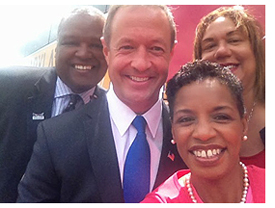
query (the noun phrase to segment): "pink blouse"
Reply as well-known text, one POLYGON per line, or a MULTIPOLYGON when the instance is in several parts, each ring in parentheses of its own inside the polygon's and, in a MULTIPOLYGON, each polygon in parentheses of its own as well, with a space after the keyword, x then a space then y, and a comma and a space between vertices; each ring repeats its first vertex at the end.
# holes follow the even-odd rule
MULTIPOLYGON (((155 190, 147 195, 146 198, 140 203, 193 203, 189 195, 186 185, 186 180, 189 176, 190 170, 180 170, 174 174, 155 190)), ((248 193, 246 199, 246 203, 265 203, 265 169, 259 168, 255 166, 247 166, 250 186, 249 185, 248 193)), ((198 203, 203 203, 198 194, 192 185, 193 193, 198 203)))

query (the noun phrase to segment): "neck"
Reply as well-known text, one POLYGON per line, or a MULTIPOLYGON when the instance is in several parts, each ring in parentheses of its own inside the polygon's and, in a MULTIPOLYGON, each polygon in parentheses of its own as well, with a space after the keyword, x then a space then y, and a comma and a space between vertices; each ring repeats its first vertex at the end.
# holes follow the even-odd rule
POLYGON ((247 118, 249 118, 247 135, 248 139, 247 141, 243 142, 240 151, 240 156, 243 157, 247 157, 255 155, 260 152, 264 149, 264 144, 263 144, 259 133, 261 129, 265 127, 265 104, 260 102, 255 99, 254 93, 255 92, 251 91, 244 94, 244 102, 247 112, 247 118))
POLYGON ((239 203, 241 200, 243 192, 244 187, 243 182, 243 176, 244 172, 242 167, 238 164, 233 170, 225 176, 219 178, 221 179, 212 179, 210 180, 205 178, 197 177, 196 176, 196 175, 192 173, 191 178, 191 182, 195 188, 202 201, 206 203, 239 203))
POLYGON ((255 99, 255 94, 253 90, 250 90, 250 91, 243 94, 244 102, 245 107, 248 114, 250 113, 252 109, 255 102, 257 102, 256 97, 255 99))
POLYGON ((242 145, 240 151, 240 156, 243 157, 247 157, 255 155, 262 151, 265 148, 259 133, 261 129, 265 128, 265 105, 259 102, 258 102, 254 108, 252 117, 251 118, 248 124, 248 128, 247 135, 248 139, 242 143, 242 145))

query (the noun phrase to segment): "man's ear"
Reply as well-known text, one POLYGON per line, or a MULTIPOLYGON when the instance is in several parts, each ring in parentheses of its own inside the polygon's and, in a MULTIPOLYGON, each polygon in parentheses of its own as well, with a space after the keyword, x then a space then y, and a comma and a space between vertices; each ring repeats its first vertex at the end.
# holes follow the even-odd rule
POLYGON ((170 52, 171 59, 174 55, 174 51, 177 44, 177 40, 175 40, 175 41, 170 52))
POLYGON ((108 66, 109 64, 109 49, 106 43, 106 42, 102 36, 101 39, 100 39, 102 43, 103 47, 103 53, 105 57, 105 59, 107 63, 108 66))

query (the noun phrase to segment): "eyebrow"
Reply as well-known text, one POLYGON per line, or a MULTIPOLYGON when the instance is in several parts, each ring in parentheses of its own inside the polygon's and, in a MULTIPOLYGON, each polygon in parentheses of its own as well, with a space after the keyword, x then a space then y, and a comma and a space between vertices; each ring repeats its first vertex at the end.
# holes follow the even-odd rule
POLYGON ((193 111, 189 109, 180 109, 176 111, 174 111, 174 116, 175 114, 184 113, 193 113, 193 111))
MULTIPOLYGON (((116 44, 127 43, 132 43, 137 41, 127 37, 123 37, 119 39, 116 43, 116 44)), ((158 43, 164 45, 165 45, 165 40, 162 38, 155 38, 157 39, 153 39, 148 42, 151 43, 158 43)))
MULTIPOLYGON (((211 111, 213 112, 223 110, 225 109, 234 110, 233 108, 227 105, 220 105, 222 106, 213 107, 215 108, 211 111)), ((176 111, 174 111, 174 116, 175 114, 184 113, 193 113, 194 111, 190 109, 180 109, 176 111)))
MULTIPOLYGON (((227 33, 226 34, 227 37, 231 36, 235 34, 241 34, 242 36, 242 33, 237 29, 230 31, 227 33)), ((202 39, 202 43, 206 42, 210 42, 214 40, 214 38, 212 37, 208 37, 210 38, 202 39)))
POLYGON ((226 109, 233 110, 232 107, 228 106, 218 106, 214 108, 213 111, 217 111, 226 109))

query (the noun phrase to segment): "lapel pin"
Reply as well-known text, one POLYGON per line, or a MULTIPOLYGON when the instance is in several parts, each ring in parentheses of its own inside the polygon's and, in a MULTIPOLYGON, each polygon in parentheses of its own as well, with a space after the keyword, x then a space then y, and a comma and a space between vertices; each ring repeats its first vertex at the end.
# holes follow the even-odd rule
POLYGON ((44 112, 40 113, 32 113, 32 120, 44 120, 44 112))
POLYGON ((175 155, 173 153, 172 154, 170 150, 167 156, 171 161, 174 161, 175 159, 175 155))

